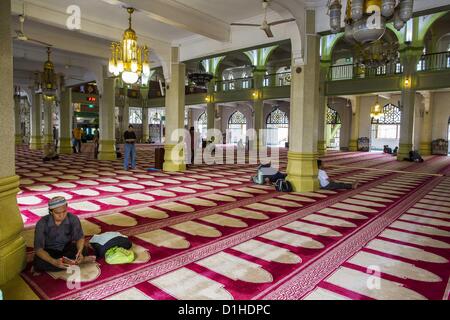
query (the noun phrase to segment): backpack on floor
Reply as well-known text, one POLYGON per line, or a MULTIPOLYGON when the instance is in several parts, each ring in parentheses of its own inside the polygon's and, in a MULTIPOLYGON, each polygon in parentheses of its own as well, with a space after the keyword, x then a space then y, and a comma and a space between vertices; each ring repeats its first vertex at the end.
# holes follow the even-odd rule
POLYGON ((275 186, 276 190, 280 192, 292 192, 293 190, 291 183, 289 181, 282 179, 280 179, 276 181, 275 186))
POLYGON ((135 256, 133 251, 129 250, 119 247, 113 247, 106 251, 105 256, 106 263, 113 265, 122 264, 132 263, 135 259, 135 256))

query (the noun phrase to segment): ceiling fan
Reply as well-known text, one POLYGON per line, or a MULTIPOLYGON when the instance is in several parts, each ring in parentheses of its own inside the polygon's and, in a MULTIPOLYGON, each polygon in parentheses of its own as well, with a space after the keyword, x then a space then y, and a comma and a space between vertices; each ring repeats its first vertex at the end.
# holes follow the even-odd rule
POLYGON ((272 34, 271 27, 273 26, 290 22, 297 20, 293 18, 276 21, 269 23, 267 21, 267 9, 269 5, 269 0, 263 0, 262 5, 262 6, 264 10, 264 19, 262 23, 262 24, 239 23, 231 23, 231 26, 247 26, 258 27, 262 30, 266 32, 266 35, 270 38, 274 37, 273 32, 272 34))
POLYGON ((16 34, 16 36, 12 38, 15 40, 32 42, 46 47, 51 47, 53 46, 49 44, 38 40, 32 39, 26 36, 24 32, 25 14, 25 3, 23 3, 23 11, 21 15, 19 15, 20 26, 20 30, 15 30, 16 34))

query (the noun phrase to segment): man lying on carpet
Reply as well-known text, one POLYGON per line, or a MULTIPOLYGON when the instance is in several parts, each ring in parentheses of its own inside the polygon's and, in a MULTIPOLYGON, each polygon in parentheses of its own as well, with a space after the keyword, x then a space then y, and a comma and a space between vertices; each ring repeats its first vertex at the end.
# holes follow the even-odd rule
POLYGON ((321 189, 331 190, 346 189, 356 189, 358 186, 358 181, 356 181, 352 184, 348 183, 341 183, 330 180, 326 172, 325 172, 322 160, 317 160, 317 162, 319 170, 318 177, 320 184, 321 189))
POLYGON ((34 242, 35 254, 32 272, 35 273, 48 271, 55 272, 67 269, 71 265, 78 265, 84 263, 95 262, 96 256, 87 256, 87 250, 83 232, 79 218, 72 214, 67 212, 67 200, 63 197, 54 197, 48 202, 49 211, 49 215, 42 217, 36 225, 34 242))
POLYGON ((252 181, 257 184, 264 184, 264 183, 269 185, 274 183, 278 180, 280 179, 284 180, 285 179, 287 175, 280 172, 275 168, 271 166, 271 162, 267 164, 263 164, 258 167, 257 175, 252 177, 252 181))

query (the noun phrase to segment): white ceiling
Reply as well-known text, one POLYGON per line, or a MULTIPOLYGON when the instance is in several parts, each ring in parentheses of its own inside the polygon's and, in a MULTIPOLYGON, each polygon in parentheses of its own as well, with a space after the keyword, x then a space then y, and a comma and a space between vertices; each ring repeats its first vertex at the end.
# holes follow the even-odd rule
POLYGON ((262 14, 263 12, 261 0, 176 0, 176 1, 185 5, 229 23, 242 20, 262 14))
MULTIPOLYGON (((228 23, 243 21, 260 23, 263 12, 261 0, 52 0, 13 0, 13 30, 19 28, 17 15, 21 13, 21 4, 25 1, 25 11, 27 18, 25 29, 27 35, 38 40, 47 41, 54 45, 56 55, 61 55, 83 67, 91 65, 93 56, 107 64, 110 42, 120 40, 123 32, 128 27, 128 15, 123 6, 131 6, 139 9, 133 16, 133 27, 137 33, 141 44, 146 44, 152 49, 151 58, 158 65, 170 62, 171 47, 181 45, 181 56, 183 60, 276 41, 289 39, 291 30, 296 28, 295 22, 274 27, 275 38, 269 40, 262 31, 256 28, 242 27, 230 27, 228 23), (80 6, 82 23, 81 30, 74 32, 67 29, 66 20, 69 15, 66 11, 70 5, 80 6)), ((299 9, 290 16, 301 16, 302 7, 317 7, 317 31, 329 30, 329 19, 326 13, 327 0, 272 0, 273 11, 269 9, 268 14, 269 21, 287 17, 280 12, 294 7, 299 9)), ((41 59, 45 49, 40 50, 27 43, 15 43, 15 52, 17 61, 29 60, 34 61, 41 59), (27 53, 27 45, 32 49, 27 53)), ((450 0, 415 0, 415 10, 417 11, 450 4, 450 0)))

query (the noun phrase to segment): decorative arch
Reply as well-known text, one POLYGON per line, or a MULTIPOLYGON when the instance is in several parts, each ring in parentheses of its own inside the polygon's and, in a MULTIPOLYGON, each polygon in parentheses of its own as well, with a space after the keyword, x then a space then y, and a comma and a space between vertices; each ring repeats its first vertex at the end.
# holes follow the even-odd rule
POLYGON ((418 40, 421 42, 423 42, 425 38, 426 35, 433 25, 441 18, 450 12, 450 11, 444 11, 446 12, 442 12, 431 15, 428 21, 422 26, 421 27, 419 23, 419 27, 418 40))
POLYGON ((198 123, 201 124, 207 124, 207 116, 206 112, 202 112, 204 113, 200 114, 197 120, 198 123))
POLYGON ((239 111, 235 111, 230 117, 228 123, 229 125, 238 124, 240 125, 247 124, 247 120, 245 116, 242 112, 239 111))
POLYGON ((388 104, 383 107, 383 112, 382 116, 378 119, 372 118, 372 124, 394 125, 400 125, 401 123, 401 109, 396 106, 392 104, 388 104))
POLYGON ((338 125, 342 124, 342 122, 338 112, 334 109, 332 107, 328 107, 327 110, 326 119, 326 123, 329 125, 338 125))
POLYGON ((219 60, 216 66, 216 78, 218 79, 222 79, 223 77, 223 69, 221 72, 221 67, 224 61, 226 61, 232 54, 236 54, 237 53, 242 54, 242 56, 246 58, 250 66, 251 64, 252 66, 252 62, 249 57, 249 56, 242 52, 233 52, 228 55, 221 57, 220 62, 219 60))
POLYGON ((266 121, 266 125, 274 127, 281 128, 288 127, 289 123, 289 120, 286 112, 284 112, 277 107, 275 110, 274 110, 267 116, 266 121))

